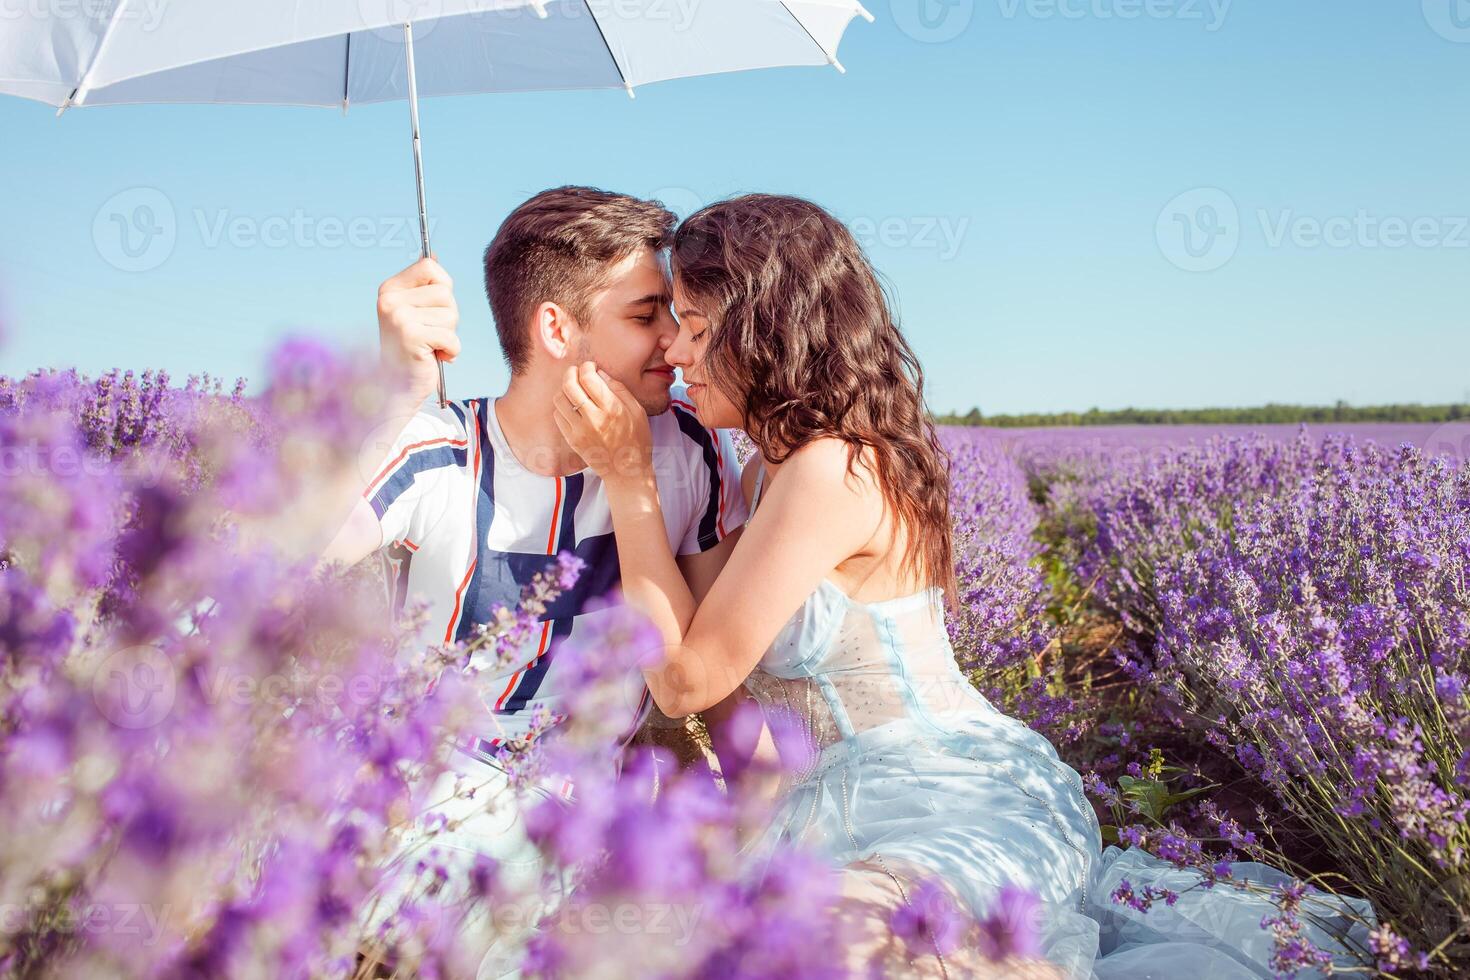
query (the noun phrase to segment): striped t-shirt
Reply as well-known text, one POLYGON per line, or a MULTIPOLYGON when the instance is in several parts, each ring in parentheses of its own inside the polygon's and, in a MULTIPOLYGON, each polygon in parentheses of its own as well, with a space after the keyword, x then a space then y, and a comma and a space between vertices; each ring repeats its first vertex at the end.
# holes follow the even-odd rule
MULTIPOLYGON (((482 694, 498 728, 472 741, 479 754, 490 754, 501 741, 527 733, 532 707, 543 702, 554 717, 561 712, 556 647, 598 612, 582 610, 589 599, 603 596, 621 581, 611 515, 602 481, 590 468, 564 477, 543 476, 526 469, 511 451, 498 422, 492 398, 477 398, 423 407, 407 425, 364 493, 381 523, 387 584, 396 611, 411 597, 428 601, 430 640, 447 643, 471 638, 476 624, 493 621, 496 607, 516 608, 523 587, 565 550, 587 562, 575 585, 552 603, 508 670, 492 678, 481 674, 482 694)), ((703 428, 679 385, 670 410, 651 419, 654 468, 670 547, 680 556, 708 550, 744 523, 747 516, 730 432, 703 428)), ((641 676, 630 679, 628 735, 640 724, 650 700, 641 676)))

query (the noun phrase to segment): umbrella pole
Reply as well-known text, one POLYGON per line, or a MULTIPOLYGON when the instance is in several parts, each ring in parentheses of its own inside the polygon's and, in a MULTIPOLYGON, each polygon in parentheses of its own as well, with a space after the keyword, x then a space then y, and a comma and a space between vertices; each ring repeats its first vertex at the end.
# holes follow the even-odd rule
MULTIPOLYGON (((407 75, 407 89, 411 128, 412 146, 416 183, 421 242, 421 256, 427 258, 430 254, 430 245, 421 154, 421 145, 417 101, 413 47, 412 24, 407 22, 403 25, 407 75)), ((446 407, 448 402, 443 363, 442 359, 438 363, 438 398, 440 408, 446 407)))

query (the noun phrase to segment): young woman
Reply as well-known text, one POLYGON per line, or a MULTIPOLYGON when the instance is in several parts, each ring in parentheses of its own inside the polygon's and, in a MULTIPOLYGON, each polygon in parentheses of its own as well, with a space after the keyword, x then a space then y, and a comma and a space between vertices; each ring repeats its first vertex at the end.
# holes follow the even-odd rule
MULTIPOLYGON (((1047 739, 994 708, 960 674, 945 628, 945 601, 954 599, 946 458, 925 412, 920 366, 895 324, 874 271, 845 226, 810 201, 752 194, 713 205, 689 217, 675 233, 671 260, 679 335, 665 358, 682 369, 697 416, 707 428, 743 427, 758 448, 743 479, 753 512, 722 574, 697 608, 667 546, 653 473, 646 412, 589 363, 571 371, 556 404, 559 428, 605 481, 617 537, 624 597, 652 618, 667 645, 664 664, 646 675, 658 707, 674 718, 711 707, 743 683, 767 712, 782 757, 806 760, 784 790, 770 834, 818 847, 840 868, 850 907, 867 910, 866 940, 849 950, 855 967, 885 946, 889 913, 912 900, 921 881, 936 881, 976 917, 985 916, 1005 885, 1021 886, 1042 899, 1043 956, 1063 976, 1234 978, 1269 975, 1270 937, 1258 925, 1271 906, 1240 892, 1197 890, 1137 921, 1108 897, 1125 874, 1136 890, 1176 871, 1138 851, 1100 853, 1100 830, 1077 773, 1059 760, 1047 739)), ((904 971, 956 976, 981 972, 970 948, 907 962, 904 971)))

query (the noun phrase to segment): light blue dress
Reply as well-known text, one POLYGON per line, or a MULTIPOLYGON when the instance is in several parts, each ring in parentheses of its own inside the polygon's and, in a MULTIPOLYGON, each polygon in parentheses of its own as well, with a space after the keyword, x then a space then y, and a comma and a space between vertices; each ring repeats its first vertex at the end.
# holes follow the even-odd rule
MULTIPOLYGON (((985 916, 999 890, 1009 882, 1028 888, 1044 902, 1043 954, 1069 978, 1186 978, 1197 980, 1269 977, 1272 940, 1260 921, 1274 910, 1267 900, 1228 886, 1194 888, 1198 878, 1138 849, 1102 851, 1098 824, 1077 772, 1061 761, 1048 739, 992 706, 961 674, 945 627, 940 588, 881 602, 857 602, 826 579, 784 626, 745 685, 762 705, 783 760, 792 763, 771 828, 749 847, 756 855, 784 840, 815 848, 839 866, 876 858, 940 875, 979 918, 985 916), (1172 908, 1158 902, 1146 915, 1109 900, 1124 878, 1139 892, 1146 884, 1170 888, 1182 895, 1172 908)), ((1267 865, 1235 864, 1235 876, 1271 885, 1289 879, 1267 865)), ((1314 908, 1327 926, 1347 930, 1332 899, 1314 908)), ((1318 943, 1329 943, 1328 934, 1314 927, 1309 932, 1318 943)), ((1372 917, 1367 903, 1351 902, 1358 914, 1372 917)), ((1359 925, 1352 933, 1361 948, 1367 932, 1359 925)), ((759 501, 761 470, 751 509, 759 501)))

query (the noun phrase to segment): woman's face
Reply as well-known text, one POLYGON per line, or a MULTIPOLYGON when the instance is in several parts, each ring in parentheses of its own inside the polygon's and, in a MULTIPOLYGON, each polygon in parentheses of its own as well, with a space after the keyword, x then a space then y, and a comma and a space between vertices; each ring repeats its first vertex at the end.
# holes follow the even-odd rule
POLYGON ((674 309, 678 322, 678 334, 664 355, 668 363, 680 369, 688 390, 687 397, 693 405, 700 422, 707 428, 744 428, 745 421, 741 412, 712 382, 716 380, 706 369, 705 358, 715 327, 702 304, 686 290, 676 278, 673 287, 674 309))

